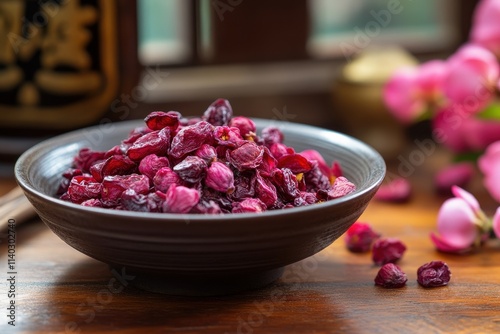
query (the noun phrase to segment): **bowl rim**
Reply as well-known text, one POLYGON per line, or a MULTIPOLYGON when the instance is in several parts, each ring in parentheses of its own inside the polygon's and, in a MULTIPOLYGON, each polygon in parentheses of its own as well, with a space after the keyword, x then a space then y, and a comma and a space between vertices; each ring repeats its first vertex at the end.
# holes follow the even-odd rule
MULTIPOLYGON (((44 150, 51 150, 61 146, 61 140, 65 140, 62 146, 69 146, 78 139, 82 138, 83 131, 97 130, 103 125, 96 125, 75 130, 58 135, 45 140, 33 146, 20 155, 15 164, 14 169, 15 179, 20 187, 31 195, 51 204, 85 214, 89 212, 108 215, 113 217, 149 219, 166 222, 182 220, 192 222, 202 222, 206 224, 211 222, 228 221, 236 219, 263 218, 293 216, 299 213, 320 211, 329 207, 341 205, 362 197, 368 193, 373 192, 378 188, 384 179, 386 172, 386 165, 382 156, 373 147, 354 137, 337 131, 306 124, 257 118, 250 118, 258 125, 269 125, 271 121, 274 126, 285 126, 296 132, 306 130, 313 131, 319 141, 324 137, 330 137, 329 141, 335 143, 339 141, 332 141, 331 137, 344 140, 370 154, 372 158, 370 162, 374 168, 370 176, 373 182, 365 187, 356 189, 353 193, 335 199, 312 205, 296 207, 280 210, 268 210, 260 213, 214 214, 184 214, 128 211, 124 210, 114 210, 107 208, 89 207, 65 201, 36 189, 32 184, 27 172, 26 161, 32 156, 44 150)), ((132 130, 134 126, 145 125, 137 119, 113 123, 118 127, 132 130)), ((346 144, 338 145, 347 148, 346 144)))

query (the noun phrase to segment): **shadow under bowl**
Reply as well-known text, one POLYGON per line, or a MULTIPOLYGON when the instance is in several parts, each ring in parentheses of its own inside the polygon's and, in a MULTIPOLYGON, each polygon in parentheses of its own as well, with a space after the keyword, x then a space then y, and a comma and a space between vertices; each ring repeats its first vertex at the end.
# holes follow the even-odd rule
POLYGON ((322 250, 342 235, 360 216, 377 190, 385 175, 385 164, 383 159, 373 148, 354 138, 329 130, 294 123, 255 119, 258 131, 271 124, 280 128, 284 134, 286 144, 295 148, 297 152, 307 149, 314 149, 320 152, 327 162, 339 161, 346 177, 358 187, 356 191, 341 198, 309 206, 251 214, 247 213, 216 215, 145 213, 82 206, 64 201, 55 197, 62 173, 70 167, 74 157, 81 148, 89 147, 95 150, 107 150, 128 136, 131 129, 145 124, 141 121, 128 121, 110 125, 90 127, 58 136, 38 144, 21 155, 15 166, 16 179, 42 220, 53 232, 74 249, 109 265, 113 273, 122 284, 129 284, 151 291, 177 295, 214 295, 229 294, 264 286, 278 279, 285 266, 309 257, 322 250))

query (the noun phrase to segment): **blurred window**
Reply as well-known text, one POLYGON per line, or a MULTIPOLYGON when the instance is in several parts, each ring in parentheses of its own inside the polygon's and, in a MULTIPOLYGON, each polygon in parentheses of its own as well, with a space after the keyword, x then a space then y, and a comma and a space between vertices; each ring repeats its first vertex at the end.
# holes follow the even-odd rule
POLYGON ((137 0, 139 48, 139 60, 144 65, 174 65, 219 64, 318 59, 339 59, 351 56, 370 46, 396 44, 416 53, 449 51, 464 38, 467 20, 477 0, 466 0, 458 2, 451 0, 273 0, 137 0))

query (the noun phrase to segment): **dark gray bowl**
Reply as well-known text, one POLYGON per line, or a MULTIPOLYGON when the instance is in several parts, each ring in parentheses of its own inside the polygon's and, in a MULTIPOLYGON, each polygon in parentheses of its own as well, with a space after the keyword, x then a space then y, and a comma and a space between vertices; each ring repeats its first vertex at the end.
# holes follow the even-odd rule
POLYGON ((314 255, 340 237, 360 216, 377 190, 385 175, 385 163, 381 156, 369 146, 355 139, 342 134, 314 127, 292 123, 255 119, 258 129, 271 124, 280 127, 285 136, 285 142, 299 151, 312 148, 318 150, 328 163, 336 159, 341 163, 346 177, 358 186, 356 191, 344 197, 311 206, 265 212, 260 214, 240 214, 212 215, 143 213, 86 207, 63 201, 54 197, 63 172, 69 167, 75 154, 84 146, 99 150, 107 150, 124 139, 132 128, 143 125, 143 121, 131 121, 79 130, 44 141, 25 152, 18 160, 15 167, 17 181, 45 224, 68 245, 85 254, 110 265, 115 275, 126 275, 130 283, 142 289, 178 295, 209 295, 226 294, 264 286, 279 278, 285 266, 314 255))

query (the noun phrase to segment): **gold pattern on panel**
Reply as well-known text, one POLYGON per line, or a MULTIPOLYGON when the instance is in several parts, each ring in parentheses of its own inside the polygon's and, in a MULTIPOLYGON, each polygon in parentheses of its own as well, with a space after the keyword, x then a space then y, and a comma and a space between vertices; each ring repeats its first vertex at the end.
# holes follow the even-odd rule
POLYGON ((15 103, 7 104, 0 101, 0 122, 4 125, 32 127, 66 128, 80 126, 95 120, 109 109, 109 105, 117 93, 116 24, 114 0, 96 0, 96 5, 82 5, 80 0, 63 0, 58 4, 50 2, 40 5, 39 12, 35 13, 41 20, 30 23, 24 16, 27 0, 0 1, 0 92, 15 92, 15 103), (39 66, 35 69, 31 79, 27 79, 23 68, 18 63, 25 63, 37 55, 39 66), (44 93, 54 99, 71 97, 66 104, 44 104, 41 97, 44 93), (97 57, 90 54, 87 47, 92 40, 99 40, 97 57), (91 59, 97 59, 98 64, 93 64, 91 59))

